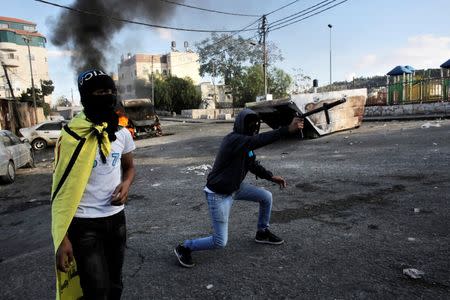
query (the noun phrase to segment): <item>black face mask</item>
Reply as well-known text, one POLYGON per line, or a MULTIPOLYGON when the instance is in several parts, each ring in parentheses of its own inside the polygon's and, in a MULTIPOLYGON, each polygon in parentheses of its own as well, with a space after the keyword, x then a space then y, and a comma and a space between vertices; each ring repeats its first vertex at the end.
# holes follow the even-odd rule
POLYGON ((88 119, 92 122, 96 124, 100 124, 104 122, 108 123, 107 132, 110 140, 113 141, 116 139, 115 133, 118 128, 118 116, 115 111, 115 106, 117 101, 115 95, 89 95, 89 101, 85 101, 84 106, 84 111, 88 119))

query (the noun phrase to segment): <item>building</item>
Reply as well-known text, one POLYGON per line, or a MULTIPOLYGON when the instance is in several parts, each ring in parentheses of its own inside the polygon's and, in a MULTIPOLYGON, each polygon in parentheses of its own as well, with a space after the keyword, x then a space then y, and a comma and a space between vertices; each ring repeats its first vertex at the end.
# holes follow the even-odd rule
POLYGON ((198 61, 200 57, 196 53, 189 51, 184 52, 176 51, 172 51, 167 54, 136 54, 134 55, 128 54, 126 58, 122 57, 119 65, 118 66, 118 92, 122 99, 128 99, 137 98, 136 93, 135 80, 140 79, 150 82, 152 72, 156 76, 166 76, 170 75, 182 78, 188 77, 192 79, 194 85, 198 85, 201 79, 199 73, 200 66, 198 61))
POLYGON ((232 95, 230 89, 226 86, 222 84, 218 84, 214 85, 209 82, 203 82, 198 85, 198 87, 201 93, 202 101, 202 108, 229 108, 233 107, 233 100, 232 95))
MULTIPOLYGON (((30 64, 27 44, 29 44, 35 89, 40 87, 41 80, 49 80, 48 67, 48 56, 46 46, 46 38, 36 30, 36 24, 29 21, 7 17, 0 17, 0 61, 6 67, 13 90, 15 96, 18 97, 31 86, 31 79, 30 64)), ((0 68, 0 97, 8 98, 12 96, 8 85, 6 76, 3 68, 0 68)), ((44 101, 50 104, 51 99, 48 95, 44 101)))

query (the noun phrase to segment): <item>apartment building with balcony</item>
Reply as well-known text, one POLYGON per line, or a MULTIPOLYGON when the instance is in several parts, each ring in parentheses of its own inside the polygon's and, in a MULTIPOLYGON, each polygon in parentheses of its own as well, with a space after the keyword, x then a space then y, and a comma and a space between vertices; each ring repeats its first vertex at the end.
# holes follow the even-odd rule
MULTIPOLYGON (((35 88, 40 88, 40 84, 41 80, 49 80, 48 65, 48 56, 46 46, 46 37, 37 31, 35 23, 25 20, 14 18, 0 16, 0 62, 7 70, 13 90, 15 96, 18 97, 31 86, 31 80, 30 63, 28 51, 28 44, 30 48, 32 69, 35 88)), ((12 96, 3 67, 0 67, 0 98, 9 98, 12 96)), ((51 103, 51 98, 47 95, 44 102, 51 103)))

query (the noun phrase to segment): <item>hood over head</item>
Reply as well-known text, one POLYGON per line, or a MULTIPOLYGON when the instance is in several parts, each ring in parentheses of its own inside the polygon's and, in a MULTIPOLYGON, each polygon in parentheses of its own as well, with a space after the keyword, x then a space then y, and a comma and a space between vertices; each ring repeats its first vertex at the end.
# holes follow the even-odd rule
MULTIPOLYGON (((253 135, 256 131, 252 130, 254 132, 249 132, 249 129, 248 125, 250 121, 256 121, 259 125, 259 118, 257 114, 257 113, 250 109, 245 109, 239 113, 235 120, 233 130, 236 133, 248 135, 253 135)), ((259 132, 259 128, 257 128, 258 130, 259 132)))

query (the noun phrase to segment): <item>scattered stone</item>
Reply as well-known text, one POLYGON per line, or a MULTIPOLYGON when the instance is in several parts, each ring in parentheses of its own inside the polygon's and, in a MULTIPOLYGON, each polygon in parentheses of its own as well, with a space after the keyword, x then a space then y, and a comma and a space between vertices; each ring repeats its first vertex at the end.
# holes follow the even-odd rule
POLYGON ((376 230, 379 229, 379 226, 374 224, 369 224, 368 227, 370 229, 376 230))
POLYGON ((438 146, 438 144, 437 143, 433 143, 434 146, 438 146))
POLYGON ((353 145, 352 141, 351 143, 350 141, 349 145, 353 145))
POLYGON ((208 284, 206 287, 207 290, 209 290, 213 288, 213 285, 212 284, 208 284))
POLYGON ((424 129, 432 127, 441 127, 441 124, 437 123, 434 123, 428 122, 424 124, 420 127, 424 129))
POLYGON ((152 187, 157 187, 161 185, 161 183, 156 183, 152 184, 152 187))
POLYGON ((420 213, 421 212, 420 208, 414 208, 414 213, 420 213))
POLYGON ((414 279, 418 279, 422 278, 425 273, 424 272, 414 268, 406 268, 408 269, 403 269, 403 274, 409 276, 409 277, 414 279))
POLYGON ((350 136, 345 136, 344 139, 348 139, 349 137, 350 136))
POLYGON ((408 237, 407 240, 411 242, 417 241, 416 240, 416 239, 412 237, 408 237))
POLYGON ((39 199, 31 199, 27 201, 27 202, 31 203, 36 201, 39 199))

